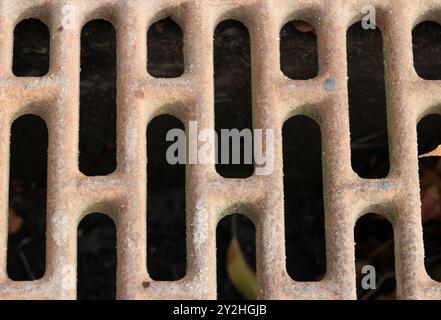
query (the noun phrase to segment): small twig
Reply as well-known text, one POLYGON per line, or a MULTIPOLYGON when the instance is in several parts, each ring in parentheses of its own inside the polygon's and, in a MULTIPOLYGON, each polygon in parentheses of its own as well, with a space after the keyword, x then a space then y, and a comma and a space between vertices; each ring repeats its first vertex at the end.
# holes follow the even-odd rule
POLYGON ((32 241, 33 240, 29 237, 28 237, 26 238, 25 238, 19 242, 18 248, 21 250, 21 248, 22 248, 26 245, 32 241))
POLYGON ((387 145, 385 144, 387 143, 379 143, 369 142, 381 136, 385 135, 385 131, 378 131, 380 132, 375 132, 356 140, 351 143, 351 148, 354 149, 362 149, 378 147, 387 145))
POLYGON ((100 164, 103 160, 111 151, 112 147, 108 144, 106 144, 100 151, 97 157, 87 168, 87 172, 92 172, 96 170, 96 168, 98 168, 100 164))
POLYGON ((375 249, 372 253, 368 255, 368 258, 372 259, 373 258, 377 256, 377 255, 381 253, 388 247, 392 244, 393 244, 393 239, 390 239, 388 240, 375 249))
POLYGON ((32 271, 32 270, 26 257, 23 251, 21 250, 24 246, 32 241, 31 238, 25 238, 19 243, 18 248, 18 252, 25 269, 28 275, 31 280, 36 280, 36 278, 32 271))
POLYGON ((377 284, 376 289, 373 289, 366 292, 360 299, 361 300, 368 300, 372 298, 375 295, 385 282, 387 280, 395 277, 395 273, 394 272, 390 272, 388 273, 387 273, 381 278, 377 284))
POLYGON ((352 144, 351 147, 353 150, 368 149, 377 148, 386 146, 386 143, 375 143, 371 142, 373 143, 360 144, 356 145, 352 144))

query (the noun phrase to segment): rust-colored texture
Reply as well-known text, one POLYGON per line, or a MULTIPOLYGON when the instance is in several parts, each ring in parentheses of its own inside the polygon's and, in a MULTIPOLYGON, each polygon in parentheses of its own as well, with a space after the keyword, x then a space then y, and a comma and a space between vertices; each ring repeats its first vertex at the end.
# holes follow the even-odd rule
POLYGON ((441 298, 441 285, 430 279, 425 270, 419 191, 416 124, 423 116, 440 110, 441 84, 437 81, 426 81, 418 77, 413 67, 412 44, 412 28, 420 21, 441 18, 434 10, 441 9, 441 0, 93 0, 0 0, 0 299, 76 299, 77 224, 86 214, 99 211, 112 216, 117 227, 117 297, 121 299, 216 299, 216 225, 221 218, 238 210, 252 219, 256 226, 257 274, 258 296, 262 299, 356 299, 354 255, 354 224, 361 215, 373 211, 387 217, 394 226, 396 266, 397 294, 400 299, 441 298), (217 23, 230 18, 242 21, 249 29, 251 40, 253 100, 253 128, 275 129, 275 168, 272 174, 240 179, 226 179, 217 174, 214 165, 199 164, 187 165, 186 177, 187 207, 187 272, 184 279, 172 283, 150 280, 146 267, 146 128, 150 120, 159 114, 172 114, 185 123, 195 120, 200 128, 214 128, 213 47, 213 32, 217 23), (297 114, 308 115, 318 122, 322 130, 327 269, 326 277, 320 282, 295 282, 287 275, 285 263, 282 127, 286 119, 297 114), (46 121, 49 131, 46 274, 42 279, 31 282, 15 282, 8 279, 6 268, 8 202, 9 142, 11 123, 21 114, 35 113, 46 121), (358 177, 351 168, 346 55, 346 32, 349 26, 363 18, 362 7, 370 4, 376 8, 378 24, 384 35, 385 66, 390 155, 390 173, 385 179, 365 180, 358 177), (106 19, 114 25, 117 33, 117 170, 109 176, 86 177, 78 169, 80 48, 81 27, 93 19, 106 19), (308 21, 314 28, 318 38, 319 60, 319 75, 311 80, 290 80, 280 72, 279 49, 279 33, 285 23, 295 19, 308 21), (146 34, 151 24, 168 16, 179 24, 184 32, 185 73, 174 79, 159 79, 149 76, 146 70, 146 34), (48 25, 51 35, 50 70, 45 77, 17 78, 12 73, 13 31, 17 22, 30 17, 40 19, 48 25))

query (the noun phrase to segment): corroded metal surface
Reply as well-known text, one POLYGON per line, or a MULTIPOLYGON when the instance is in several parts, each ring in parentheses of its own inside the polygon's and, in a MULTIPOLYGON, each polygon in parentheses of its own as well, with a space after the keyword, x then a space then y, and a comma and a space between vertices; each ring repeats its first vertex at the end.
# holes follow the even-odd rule
POLYGON ((84 215, 98 211, 114 217, 118 232, 117 297, 123 299, 216 299, 216 224, 222 217, 239 209, 253 220, 257 229, 257 276, 259 297, 265 299, 356 299, 354 255, 354 226, 358 217, 372 211, 386 216, 394 226, 397 286, 398 297, 404 299, 441 298, 441 285, 430 279, 425 270, 418 179, 416 122, 428 112, 438 112, 441 99, 441 83, 419 79, 413 68, 411 31, 414 25, 423 20, 441 18, 434 10, 441 8, 441 0, 224 0, 94 0, 0 0, 0 7, 0 252, 0 299, 74 299, 76 295, 76 253, 77 225, 84 215), (252 43, 253 109, 254 128, 275 129, 275 170, 271 176, 255 176, 241 180, 226 179, 219 176, 212 165, 187 165, 187 227, 188 269, 185 279, 174 282, 151 281, 146 270, 146 126, 154 116, 166 113, 174 114, 185 123, 195 119, 201 128, 214 128, 213 65, 213 31, 217 23, 228 18, 239 19, 249 28, 252 43), (326 229, 327 273, 323 281, 312 283, 295 282, 287 274, 285 264, 281 127, 286 119, 297 114, 307 114, 319 123, 322 130, 326 229), (34 113, 46 120, 49 132, 47 238, 46 275, 36 282, 14 282, 8 279, 6 271, 9 135, 12 120, 25 113, 34 113), (379 180, 362 180, 351 170, 346 57, 346 29, 362 17, 361 7, 373 4, 377 9, 378 23, 384 34, 389 136, 391 168, 389 177, 379 180), (108 19, 117 29, 118 112, 117 131, 118 167, 113 174, 103 177, 85 177, 78 169, 80 35, 82 26, 94 18, 108 19), (309 81, 291 81, 282 75, 279 64, 279 32, 284 23, 297 17, 312 24, 317 32, 319 49, 319 76, 309 81), (185 73, 178 79, 154 79, 146 73, 146 32, 149 24, 170 15, 183 29, 185 45, 185 73), (13 28, 22 18, 39 18, 47 24, 51 32, 51 61, 49 74, 41 78, 17 78, 12 75, 13 28))

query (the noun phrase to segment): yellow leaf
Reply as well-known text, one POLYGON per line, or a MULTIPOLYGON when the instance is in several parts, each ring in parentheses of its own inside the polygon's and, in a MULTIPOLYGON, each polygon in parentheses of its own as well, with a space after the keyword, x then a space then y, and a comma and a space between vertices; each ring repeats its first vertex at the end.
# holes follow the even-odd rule
POLYGON ((249 300, 253 300, 257 299, 256 276, 254 271, 247 263, 240 247, 239 242, 236 237, 233 237, 229 245, 227 253, 227 272, 230 279, 235 288, 237 289, 244 298, 249 300))
POLYGON ((419 158, 434 157, 441 157, 441 144, 440 146, 439 144, 437 148, 430 152, 419 156, 419 158))

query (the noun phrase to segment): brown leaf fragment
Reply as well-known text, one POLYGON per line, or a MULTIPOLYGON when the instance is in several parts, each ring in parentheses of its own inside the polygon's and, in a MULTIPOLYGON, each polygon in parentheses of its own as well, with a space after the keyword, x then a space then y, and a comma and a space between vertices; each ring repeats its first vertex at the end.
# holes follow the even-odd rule
POLYGON ((303 33, 307 33, 310 32, 315 33, 315 28, 308 23, 303 21, 296 21, 293 23, 296 30, 303 33))
POLYGON ((164 33, 164 25, 161 23, 156 23, 155 26, 156 31, 161 34, 164 33))
POLYGON ((425 154, 419 156, 419 158, 434 157, 441 157, 441 145, 437 145, 439 146, 432 151, 425 154))
POLYGON ((8 234, 11 235, 16 233, 19 231, 23 224, 23 218, 16 214, 14 210, 11 208, 9 208, 9 217, 8 230, 8 234))

